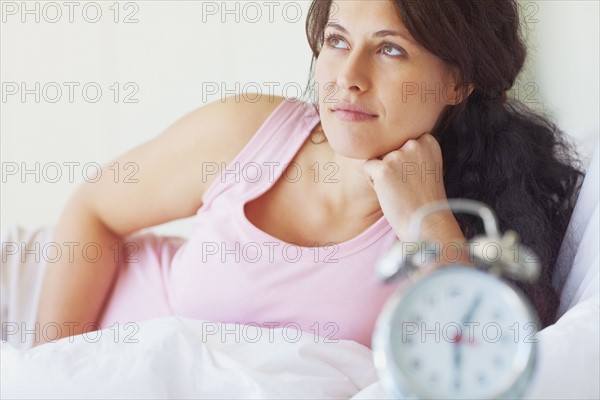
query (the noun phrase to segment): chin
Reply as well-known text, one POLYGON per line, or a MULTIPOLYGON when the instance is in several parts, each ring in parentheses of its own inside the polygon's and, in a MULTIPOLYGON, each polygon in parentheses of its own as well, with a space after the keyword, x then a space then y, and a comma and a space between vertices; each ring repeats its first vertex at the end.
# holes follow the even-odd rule
POLYGON ((354 139, 348 137, 348 135, 337 132, 336 133, 327 135, 328 141, 333 151, 342 156, 353 159, 361 160, 365 160, 377 157, 378 155, 377 150, 373 147, 374 143, 374 140, 365 141, 358 137, 354 139))
POLYGON ((328 142, 333 151, 342 156, 353 159, 367 160, 378 156, 377 146, 380 141, 373 132, 374 129, 370 129, 357 125, 347 125, 332 119, 322 120, 322 126, 328 142))

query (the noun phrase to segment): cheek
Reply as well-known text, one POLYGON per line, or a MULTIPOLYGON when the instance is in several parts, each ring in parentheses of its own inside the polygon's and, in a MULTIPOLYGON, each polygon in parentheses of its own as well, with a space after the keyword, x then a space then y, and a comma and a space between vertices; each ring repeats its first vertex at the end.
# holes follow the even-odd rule
POLYGON ((315 82, 319 82, 321 77, 322 69, 321 64, 322 66, 322 57, 318 57, 316 61, 315 66, 314 78, 315 82))
POLYGON ((322 53, 317 59, 315 65, 315 81, 319 83, 323 80, 324 75, 327 71, 325 56, 322 53))
POLYGON ((322 105, 323 99, 328 99, 335 98, 334 96, 336 92, 334 83, 335 83, 334 76, 332 72, 332 68, 328 64, 324 57, 318 57, 315 67, 315 74, 314 78, 316 86, 317 93, 319 98, 319 101, 322 105))
POLYGON ((442 98, 441 94, 435 88, 435 83, 423 83, 416 80, 405 81, 395 86, 393 90, 389 91, 382 101, 386 105, 386 122, 392 126, 403 126, 402 131, 411 136, 419 135, 422 133, 430 131, 435 125, 436 121, 446 105, 442 98))

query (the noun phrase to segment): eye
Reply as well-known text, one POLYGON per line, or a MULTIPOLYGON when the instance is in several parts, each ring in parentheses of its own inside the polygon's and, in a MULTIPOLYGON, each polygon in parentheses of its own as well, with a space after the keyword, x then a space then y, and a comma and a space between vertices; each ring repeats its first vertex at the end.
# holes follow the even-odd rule
MULTIPOLYGON (((392 58, 398 58, 406 55, 406 52, 401 48, 389 42, 384 42, 381 48, 382 53, 392 58)), ((346 49, 349 47, 338 47, 340 43, 345 43, 344 38, 339 35, 334 33, 330 33, 325 35, 325 42, 330 48, 337 49, 346 49)))
POLYGON ((328 46, 332 48, 338 48, 337 46, 338 42, 342 42, 343 40, 344 39, 340 36, 336 34, 329 34, 325 36, 325 41, 328 46))
POLYGON ((399 57, 405 55, 405 52, 401 49, 394 45, 388 43, 384 43, 382 47, 382 52, 387 55, 394 58, 399 57), (388 51, 391 52, 395 51, 398 54, 389 54, 388 51))

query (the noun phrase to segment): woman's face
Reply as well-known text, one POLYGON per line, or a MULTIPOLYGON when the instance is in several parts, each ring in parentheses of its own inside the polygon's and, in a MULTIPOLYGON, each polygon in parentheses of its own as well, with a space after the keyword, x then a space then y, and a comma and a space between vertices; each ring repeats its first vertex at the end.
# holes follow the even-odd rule
POLYGON ((331 146, 335 152, 349 158, 368 159, 381 156, 399 148, 409 139, 414 139, 431 130, 446 105, 452 104, 456 97, 453 75, 448 67, 439 59, 419 46, 410 35, 389 0, 365 1, 345 0, 332 2, 328 26, 324 29, 325 41, 316 63, 315 80, 318 87, 321 124, 331 146), (343 101, 361 106, 376 116, 358 121, 347 120, 349 114, 331 109, 342 106, 343 101), (380 31, 396 31, 402 35, 397 35, 380 31))

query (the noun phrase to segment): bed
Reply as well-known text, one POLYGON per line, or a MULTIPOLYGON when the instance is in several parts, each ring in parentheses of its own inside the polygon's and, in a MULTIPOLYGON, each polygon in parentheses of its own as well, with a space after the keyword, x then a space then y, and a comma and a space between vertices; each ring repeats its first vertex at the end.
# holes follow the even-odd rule
MULTIPOLYGON (((372 349, 345 339, 334 343, 325 338, 280 327, 270 328, 166 317, 65 338, 53 343, 31 349, 33 336, 21 328, 33 325, 43 272, 38 263, 8 255, 10 243, 49 243, 53 227, 43 227, 34 231, 27 231, 17 226, 6 226, 2 228, 1 312, 2 334, 1 353, 1 398, 342 398, 349 399, 388 398, 381 386, 372 359, 372 349)), ((525 398, 582 398, 600 399, 599 270, 599 152, 597 148, 592 159, 568 230, 562 245, 553 284, 562 292, 558 322, 539 332, 539 363, 525 398)))

